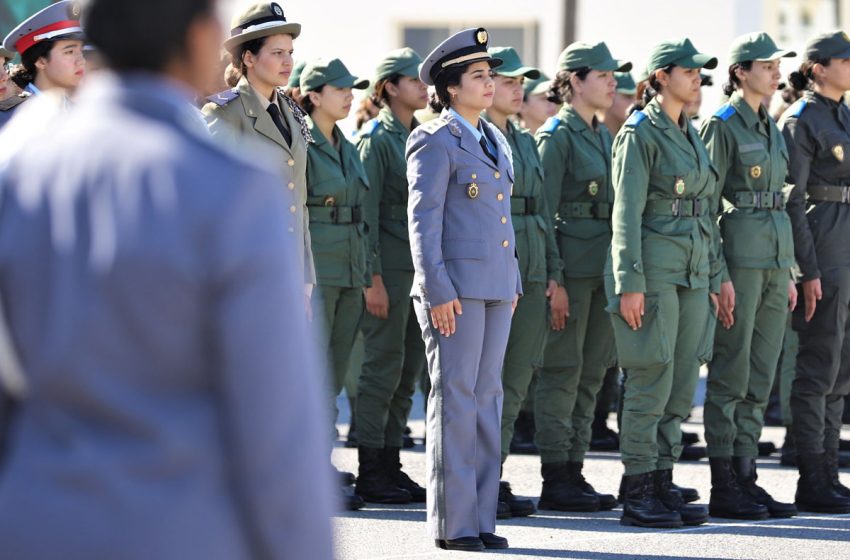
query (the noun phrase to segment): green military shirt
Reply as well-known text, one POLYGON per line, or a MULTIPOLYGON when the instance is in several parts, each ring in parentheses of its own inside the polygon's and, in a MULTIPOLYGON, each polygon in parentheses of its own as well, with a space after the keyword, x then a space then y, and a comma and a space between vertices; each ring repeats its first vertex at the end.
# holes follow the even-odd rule
POLYGON ((717 176, 701 138, 683 114, 681 123, 674 123, 663 110, 657 100, 653 99, 644 110, 633 113, 614 140, 612 173, 615 193, 611 255, 616 295, 628 292, 646 292, 646 279, 678 285, 693 289, 710 287, 712 292, 719 292, 720 266, 713 248, 716 229, 710 209, 710 199, 714 194, 717 176))
POLYGON ((333 134, 338 143, 339 150, 326 138, 312 120, 307 120, 315 142, 308 151, 307 172, 308 196, 307 200, 310 219, 310 230, 318 285, 345 287, 361 287, 369 283, 369 273, 367 249, 367 224, 364 220, 362 207, 369 187, 369 182, 355 146, 345 137, 338 127, 334 127, 333 134))
MULTIPOLYGON (((384 268, 396 270, 414 271, 408 238, 407 212, 408 190, 405 153, 406 142, 410 132, 395 116, 389 108, 383 107, 376 118, 365 123, 358 136, 356 142, 370 185, 365 201, 364 210, 367 223, 371 226, 368 235, 372 274, 381 275, 384 268)), ((414 118, 413 127, 418 125, 414 118)))
POLYGON ((610 211, 614 196, 610 173, 612 140, 608 129, 594 120, 594 128, 590 127, 573 108, 565 103, 557 116, 549 119, 537 133, 537 143, 544 170, 544 187, 549 208, 555 213, 560 252, 567 278, 581 278, 602 276, 611 238, 610 211))
POLYGON ((783 190, 788 166, 788 153, 785 142, 776 124, 763 106, 756 114, 740 93, 736 93, 702 127, 701 134, 718 175, 718 186, 712 197, 712 208, 720 208, 721 196, 725 201, 725 208, 719 221, 722 238, 722 250, 719 254, 724 280, 730 280, 726 267, 767 269, 790 268, 794 263, 794 248, 790 218, 784 210, 783 190))
MULTIPOLYGON (((515 180, 511 194, 512 206, 512 224, 514 229, 522 283, 545 283, 549 280, 555 280, 559 285, 563 284, 563 262, 559 256, 550 212, 544 189, 544 172, 532 134, 508 121, 505 136, 511 149, 515 180)), ((481 116, 491 122, 485 113, 481 116)))

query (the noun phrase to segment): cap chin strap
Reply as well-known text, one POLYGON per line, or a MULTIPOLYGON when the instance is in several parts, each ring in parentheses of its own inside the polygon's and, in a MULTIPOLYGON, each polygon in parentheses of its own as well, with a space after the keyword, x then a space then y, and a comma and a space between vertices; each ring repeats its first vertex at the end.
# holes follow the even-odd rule
POLYGON ((48 39, 51 39, 58 36, 71 34, 78 33, 82 33, 82 27, 72 27, 65 29, 52 31, 34 36, 34 40, 37 42, 48 39))
POLYGON ((492 58, 486 53, 478 52, 468 54, 457 58, 446 61, 441 64, 441 68, 445 68, 449 66, 477 59, 483 60, 489 60, 492 58))
POLYGON ((287 22, 283 22, 279 20, 274 20, 276 21, 267 22, 251 26, 244 28, 240 34, 245 34, 250 32, 284 26, 288 24, 287 22))

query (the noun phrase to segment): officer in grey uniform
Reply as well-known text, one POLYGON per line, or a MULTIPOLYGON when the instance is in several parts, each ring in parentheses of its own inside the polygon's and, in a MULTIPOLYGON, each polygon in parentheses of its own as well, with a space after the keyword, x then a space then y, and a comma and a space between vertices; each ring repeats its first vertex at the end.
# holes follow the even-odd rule
POLYGON ((420 68, 420 79, 435 88, 437 100, 444 110, 440 117, 419 126, 408 138, 406 153, 410 191, 408 204, 409 234, 415 272, 411 294, 425 344, 431 387, 426 425, 427 527, 440 548, 463 550, 508 547, 507 540, 494 534, 499 490, 502 397, 501 374, 513 309, 522 291, 511 217, 512 157, 505 139, 497 129, 480 118, 480 112, 491 105, 494 84, 489 71, 501 63, 487 54, 488 32, 480 28, 463 30, 437 46, 420 68))
POLYGON ((216 72, 218 25, 213 1, 176 15, 172 0, 90 0, 85 16, 94 42, 121 73, 95 78, 63 121, 21 149, 3 174, 0 191, 0 294, 29 393, 18 404, 0 479, 0 540, 5 558, 88 560, 92 558, 246 560, 260 558, 332 559, 331 481, 324 457, 325 418, 315 339, 302 312, 302 284, 294 245, 280 216, 286 213, 287 200, 274 170, 214 146, 191 103, 191 91, 203 88, 216 72))

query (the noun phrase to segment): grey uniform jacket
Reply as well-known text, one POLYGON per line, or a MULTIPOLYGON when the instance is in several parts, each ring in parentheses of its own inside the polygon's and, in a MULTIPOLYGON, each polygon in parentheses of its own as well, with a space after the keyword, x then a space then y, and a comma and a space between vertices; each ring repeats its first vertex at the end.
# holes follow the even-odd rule
POLYGON ((100 77, 88 85, 77 108, 59 118, 53 130, 21 150, 11 161, 0 183, 0 289, 13 339, 29 382, 29 394, 16 414, 0 480, 0 557, 32 560, 118 558, 126 560, 330 558, 332 497, 324 444, 323 401, 312 339, 302 312, 303 282, 295 267, 295 245, 279 217, 288 204, 274 173, 225 152, 213 143, 191 105, 170 85, 146 74, 138 77, 100 77))
POLYGON ((306 171, 308 142, 302 133, 302 126, 287 103, 282 98, 284 94, 277 92, 277 101, 292 137, 292 146, 288 145, 250 83, 243 77, 235 88, 210 97, 211 101, 201 109, 207 119, 212 135, 221 140, 231 149, 245 149, 246 138, 257 139, 275 155, 276 166, 283 179, 282 188, 288 193, 289 201, 287 205, 287 230, 300 246, 301 263, 303 267, 305 284, 317 284, 311 245, 307 201, 306 171))
POLYGON ((456 298, 511 301, 522 292, 511 214, 510 199, 513 181, 512 155, 505 139, 496 128, 482 119, 484 130, 499 152, 497 165, 487 157, 471 132, 450 113, 444 112, 441 116, 416 128, 409 137, 406 150, 410 194, 408 204, 409 232, 415 275, 411 295, 421 298, 427 308, 450 302, 456 298))

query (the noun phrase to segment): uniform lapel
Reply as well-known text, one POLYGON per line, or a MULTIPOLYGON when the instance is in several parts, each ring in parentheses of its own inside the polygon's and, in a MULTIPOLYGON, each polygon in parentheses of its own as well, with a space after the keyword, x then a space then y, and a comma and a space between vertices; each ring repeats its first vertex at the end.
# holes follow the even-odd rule
POLYGON ((448 125, 455 136, 459 136, 460 140, 460 147, 492 168, 498 169, 498 167, 483 151, 480 145, 475 139, 470 131, 461 123, 449 112, 445 111, 442 118, 444 118, 448 121, 448 125))
POLYGON ((240 93, 240 98, 246 115, 254 119, 254 129, 260 134, 272 140, 288 151, 289 148, 280 132, 251 85, 244 76, 240 80, 237 87, 240 93))

